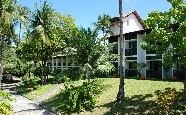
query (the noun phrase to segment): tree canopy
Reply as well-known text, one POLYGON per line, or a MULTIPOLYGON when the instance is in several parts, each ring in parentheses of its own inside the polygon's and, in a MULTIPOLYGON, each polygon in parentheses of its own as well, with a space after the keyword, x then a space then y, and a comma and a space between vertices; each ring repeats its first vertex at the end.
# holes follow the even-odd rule
MULTIPOLYGON (((150 13, 145 21, 146 26, 150 29, 150 33, 148 33, 144 40, 145 41, 141 44, 145 49, 149 50, 153 50, 160 54, 163 54, 164 62, 164 64, 166 68, 170 68, 173 64, 178 63, 184 66, 186 70, 186 22, 186 3, 183 2, 183 0, 166 0, 173 6, 167 11, 163 12, 155 11, 150 13)), ((186 81, 184 86, 185 92, 185 100, 186 98, 186 81)), ((186 71, 185 72, 185 79, 186 77, 186 71)))

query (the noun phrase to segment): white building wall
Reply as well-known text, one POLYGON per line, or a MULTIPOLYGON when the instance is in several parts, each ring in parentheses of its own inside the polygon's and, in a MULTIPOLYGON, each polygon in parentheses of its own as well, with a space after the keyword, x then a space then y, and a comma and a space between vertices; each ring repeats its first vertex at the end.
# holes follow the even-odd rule
MULTIPOLYGON (((135 15, 134 14, 130 14, 128 17, 124 17, 123 20, 123 34, 136 31, 143 30, 144 30, 142 26, 139 22, 135 15)), ((114 35, 119 35, 120 31, 119 28, 120 30, 119 26, 119 23, 116 23, 116 21, 112 27, 111 26, 111 31, 112 31, 114 35)))
MULTIPOLYGON (((145 63, 146 65, 146 51, 142 49, 141 45, 139 44, 143 41, 143 37, 146 35, 142 34, 144 35, 140 34, 137 34, 137 63, 145 63)), ((146 76, 146 68, 143 68, 141 71, 142 77, 143 75, 146 76)))

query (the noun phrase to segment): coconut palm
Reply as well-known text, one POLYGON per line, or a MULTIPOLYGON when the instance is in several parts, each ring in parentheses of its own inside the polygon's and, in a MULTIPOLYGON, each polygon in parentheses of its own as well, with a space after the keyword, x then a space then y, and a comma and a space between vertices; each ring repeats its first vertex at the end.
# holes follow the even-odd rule
POLYGON ((123 36, 123 24, 122 17, 123 19, 122 6, 122 0, 119 0, 119 7, 120 21, 120 69, 119 67, 120 73, 120 81, 119 90, 117 96, 117 101, 120 102, 122 101, 125 95, 124 88, 124 58, 123 49, 124 47, 123 44, 124 46, 123 42, 124 44, 123 39, 124 41, 123 36))

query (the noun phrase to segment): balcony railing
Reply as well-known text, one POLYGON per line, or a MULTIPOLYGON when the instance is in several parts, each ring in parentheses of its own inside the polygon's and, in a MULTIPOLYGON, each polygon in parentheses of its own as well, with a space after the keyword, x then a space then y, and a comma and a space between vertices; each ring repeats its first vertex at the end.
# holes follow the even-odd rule
POLYGON ((125 54, 126 56, 137 55, 137 50, 135 49, 125 49, 125 54))

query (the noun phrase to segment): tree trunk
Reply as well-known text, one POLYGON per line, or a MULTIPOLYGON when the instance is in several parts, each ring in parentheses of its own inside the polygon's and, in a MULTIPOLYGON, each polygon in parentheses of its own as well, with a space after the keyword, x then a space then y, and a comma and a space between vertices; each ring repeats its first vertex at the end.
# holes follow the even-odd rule
MULTIPOLYGON (((19 32, 19 37, 17 43, 17 47, 18 49, 21 39, 21 30, 22 26, 20 22, 20 24, 19 27, 20 25, 19 32)), ((19 63, 20 59, 20 55, 18 54, 17 53, 17 58, 19 58, 19 61, 18 59, 17 63, 19 67, 20 77, 21 75, 21 71, 22 73, 21 68, 21 63, 19 63)))
POLYGON ((0 37, 1 41, 0 52, 0 91, 1 89, 1 83, 3 75, 3 49, 4 45, 3 41, 4 43, 3 38, 2 36, 0 37))
POLYGON ((44 83, 44 66, 43 65, 44 65, 42 60, 42 71, 41 80, 42 86, 44 83))
POLYGON ((185 70, 185 74, 184 78, 185 76, 184 83, 184 99, 186 102, 186 68, 185 70))
POLYGON ((120 81, 119 90, 117 96, 117 100, 120 104, 121 103, 125 96, 124 87, 124 46, 123 31, 123 24, 122 17, 123 19, 122 6, 122 0, 119 0, 119 7, 120 21, 120 68, 119 66, 120 74, 120 81))

